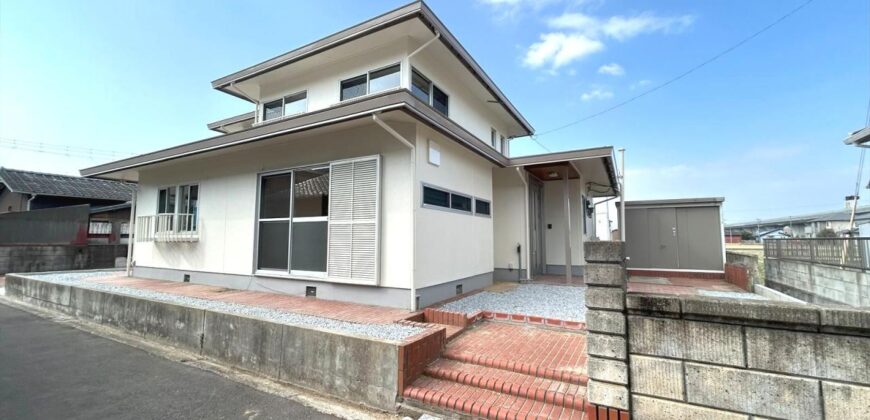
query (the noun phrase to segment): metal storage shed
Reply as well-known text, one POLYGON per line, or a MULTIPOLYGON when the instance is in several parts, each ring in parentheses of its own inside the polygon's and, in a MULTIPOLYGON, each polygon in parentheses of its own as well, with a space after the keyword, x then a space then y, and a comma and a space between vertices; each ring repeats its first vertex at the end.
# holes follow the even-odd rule
POLYGON ((633 269, 702 271, 707 272, 723 272, 725 259, 723 228, 721 216, 721 208, 724 197, 636 201, 625 201, 626 254, 628 258, 627 267, 633 269))

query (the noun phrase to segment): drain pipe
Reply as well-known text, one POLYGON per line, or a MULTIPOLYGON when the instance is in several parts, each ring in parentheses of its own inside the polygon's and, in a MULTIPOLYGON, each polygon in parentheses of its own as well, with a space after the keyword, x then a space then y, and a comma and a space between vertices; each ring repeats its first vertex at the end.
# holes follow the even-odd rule
POLYGON ((411 262, 410 307, 412 311, 417 311, 416 280, 415 272, 416 270, 416 252, 417 252, 415 240, 416 216, 417 207, 415 198, 416 186, 416 149, 415 145, 378 117, 378 113, 372 113, 372 120, 386 131, 393 137, 401 143, 409 148, 410 152, 410 167, 411 173, 410 184, 410 198, 411 226, 409 230, 412 251, 411 262))
POLYGON ((31 202, 39 195, 35 194, 31 194, 31 196, 27 201, 26 206, 26 210, 29 211, 31 210, 31 202))
POLYGON ((128 277, 132 277, 132 267, 133 249, 135 237, 135 218, 137 206, 137 198, 138 186, 133 191, 131 201, 130 220, 128 224, 128 241, 126 265, 126 273, 128 277))
POLYGON ((620 152, 621 161, 620 190, 620 233, 621 241, 624 243, 626 239, 625 206, 625 148, 621 148, 617 150, 620 152))
MULTIPOLYGON (((524 176, 521 167, 517 167, 516 170, 519 177, 525 188, 524 189, 524 233, 526 244, 526 259, 527 279, 531 279, 530 253, 530 249, 529 214, 529 186, 528 181, 524 176)), ((519 275, 521 276, 521 267, 519 275)))

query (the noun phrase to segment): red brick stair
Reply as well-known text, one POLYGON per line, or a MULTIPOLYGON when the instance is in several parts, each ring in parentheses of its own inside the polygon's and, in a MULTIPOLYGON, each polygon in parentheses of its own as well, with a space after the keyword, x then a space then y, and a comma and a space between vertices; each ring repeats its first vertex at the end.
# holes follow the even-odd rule
POLYGON ((593 408, 586 405, 585 333, 558 331, 536 327, 485 321, 469 329, 450 343, 442 354, 442 358, 428 365, 424 370, 422 376, 404 389, 403 393, 406 403, 434 407, 438 410, 489 419, 587 419, 585 410, 593 408))
POLYGON ((447 340, 449 341, 461 334, 469 325, 473 324, 475 318, 464 313, 448 311, 434 308, 425 308, 423 312, 423 316, 426 323, 432 323, 442 325, 446 327, 447 340))

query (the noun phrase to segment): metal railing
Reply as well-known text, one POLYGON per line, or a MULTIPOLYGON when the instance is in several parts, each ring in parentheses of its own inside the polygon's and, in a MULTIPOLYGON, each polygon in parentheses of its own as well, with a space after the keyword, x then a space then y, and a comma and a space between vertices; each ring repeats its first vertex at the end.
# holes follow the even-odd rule
POLYGON ((764 258, 773 258, 787 260, 803 261, 812 263, 829 265, 847 268, 870 269, 870 238, 796 238, 792 239, 764 239, 764 258))
POLYGON ((195 214, 186 214, 165 213, 161 214, 146 216, 138 216, 136 219, 136 242, 148 242, 152 241, 161 242, 194 242, 199 240, 199 231, 198 227, 199 217, 195 214))

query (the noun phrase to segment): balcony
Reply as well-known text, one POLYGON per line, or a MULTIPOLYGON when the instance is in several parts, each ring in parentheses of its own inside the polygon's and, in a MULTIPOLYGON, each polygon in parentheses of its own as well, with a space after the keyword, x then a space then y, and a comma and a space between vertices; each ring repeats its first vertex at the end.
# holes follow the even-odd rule
POLYGON ((171 213, 160 214, 147 216, 138 216, 136 219, 136 233, 135 237, 137 242, 197 242, 199 239, 199 228, 198 230, 199 219, 197 214, 171 213))

